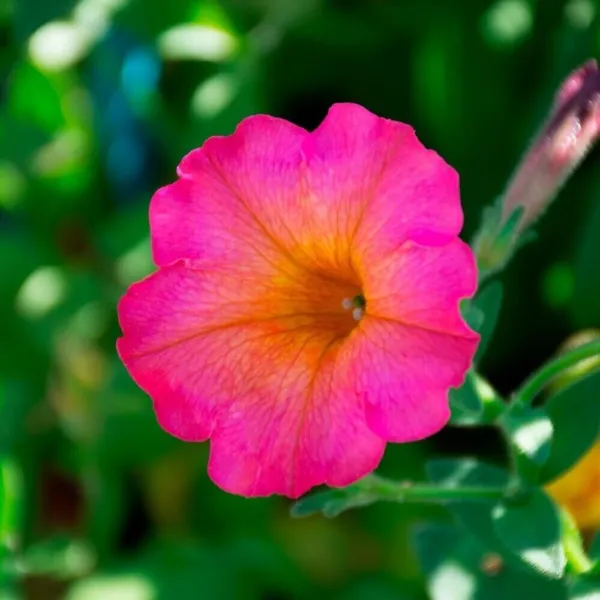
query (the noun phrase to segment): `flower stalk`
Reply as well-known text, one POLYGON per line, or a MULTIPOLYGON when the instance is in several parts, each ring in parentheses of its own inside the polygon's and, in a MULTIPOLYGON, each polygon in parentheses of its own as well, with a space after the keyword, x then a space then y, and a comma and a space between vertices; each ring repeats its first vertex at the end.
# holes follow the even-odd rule
POLYGON ((546 385, 567 369, 585 360, 600 356, 600 339, 598 339, 583 345, 579 346, 548 362, 537 371, 531 375, 514 395, 513 403, 519 405, 526 407, 531 405, 536 397, 546 385))

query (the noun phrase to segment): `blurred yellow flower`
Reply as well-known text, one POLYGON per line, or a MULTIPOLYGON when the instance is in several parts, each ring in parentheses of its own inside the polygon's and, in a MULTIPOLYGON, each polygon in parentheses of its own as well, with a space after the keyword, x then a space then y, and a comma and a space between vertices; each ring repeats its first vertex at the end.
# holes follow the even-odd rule
MULTIPOLYGON (((555 500, 559 504, 568 511, 575 520, 580 529, 600 529, 600 438, 595 445, 568 471, 547 486, 546 490, 555 500)), ((582 376, 600 368, 600 357, 595 357, 583 361, 566 371, 556 379, 550 390, 555 392, 582 376)), ((576 333, 568 338, 558 351, 560 353, 592 341, 600 337, 600 329, 587 329, 576 333)))
POLYGON ((600 439, 583 458, 570 470, 547 486, 546 490, 558 503, 570 513, 581 529, 593 529, 600 528, 600 439))

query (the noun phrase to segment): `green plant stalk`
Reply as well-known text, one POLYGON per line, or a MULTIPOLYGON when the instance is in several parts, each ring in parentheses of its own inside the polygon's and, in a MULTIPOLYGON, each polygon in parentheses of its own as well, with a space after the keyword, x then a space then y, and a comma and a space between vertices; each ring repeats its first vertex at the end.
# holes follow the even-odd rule
POLYGON ((576 524, 571 516, 566 510, 559 508, 559 512, 562 532, 561 537, 562 544, 567 560, 567 562, 572 571, 578 574, 584 573, 592 569, 593 563, 587 555, 583 547, 581 535, 576 524))
POLYGON ((382 500, 402 502, 441 502, 455 500, 491 500, 503 498, 506 493, 505 488, 480 486, 456 487, 447 487, 428 484, 414 484, 410 482, 397 482, 370 475, 357 484, 363 494, 371 494, 382 500))
POLYGON ((542 366, 537 372, 533 373, 517 391, 513 395, 513 404, 525 407, 530 406, 535 398, 546 385, 562 372, 584 360, 595 357, 600 355, 600 339, 598 339, 573 349, 542 366))
POLYGON ((17 464, 9 456, 0 460, 0 593, 3 598, 15 598, 20 597, 14 572, 14 560, 19 548, 22 515, 23 495, 23 485, 21 472, 17 464))

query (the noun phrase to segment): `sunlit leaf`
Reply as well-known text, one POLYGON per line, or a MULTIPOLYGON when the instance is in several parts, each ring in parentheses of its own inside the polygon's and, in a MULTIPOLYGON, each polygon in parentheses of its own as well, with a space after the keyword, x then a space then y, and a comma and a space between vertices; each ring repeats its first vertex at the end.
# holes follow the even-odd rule
POLYGON ((427 578, 427 588, 432 600, 506 600, 507 598, 522 599, 566 600, 565 587, 560 583, 526 571, 503 560, 501 556, 490 551, 473 538, 452 528, 437 526, 428 526, 416 531, 415 537, 416 549, 427 578))
POLYGON ((526 563, 537 569, 542 573, 551 577, 560 578, 564 572, 566 560, 561 541, 561 531, 560 522, 557 510, 550 499, 540 489, 534 489, 524 501, 500 503, 493 511, 494 526, 498 536, 506 546, 526 563))
POLYGON ((540 471, 550 455, 553 436, 553 424, 545 408, 525 409, 518 407, 509 409, 502 419, 502 425, 510 441, 520 475, 526 479, 533 482, 538 480, 540 471))

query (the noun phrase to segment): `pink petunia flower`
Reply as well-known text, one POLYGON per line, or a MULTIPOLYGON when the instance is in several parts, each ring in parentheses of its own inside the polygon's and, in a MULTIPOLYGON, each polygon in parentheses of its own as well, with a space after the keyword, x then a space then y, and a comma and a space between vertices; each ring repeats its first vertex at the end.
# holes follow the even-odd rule
POLYGON ((459 300, 475 293, 477 275, 472 250, 457 237, 463 225, 457 174, 435 153, 422 147, 410 126, 374 116, 356 104, 333 105, 323 123, 312 134, 284 120, 262 115, 246 118, 231 136, 213 138, 184 158, 178 169, 179 180, 155 193, 150 208, 153 258, 159 269, 143 281, 133 284, 118 305, 123 337, 118 340, 118 353, 137 384, 151 396, 159 423, 168 433, 188 441, 212 440, 208 468, 211 478, 226 491, 247 496, 281 494, 296 498, 316 485, 346 486, 377 468, 387 442, 413 442, 438 432, 449 419, 448 388, 461 385, 479 338, 459 316, 459 300))

